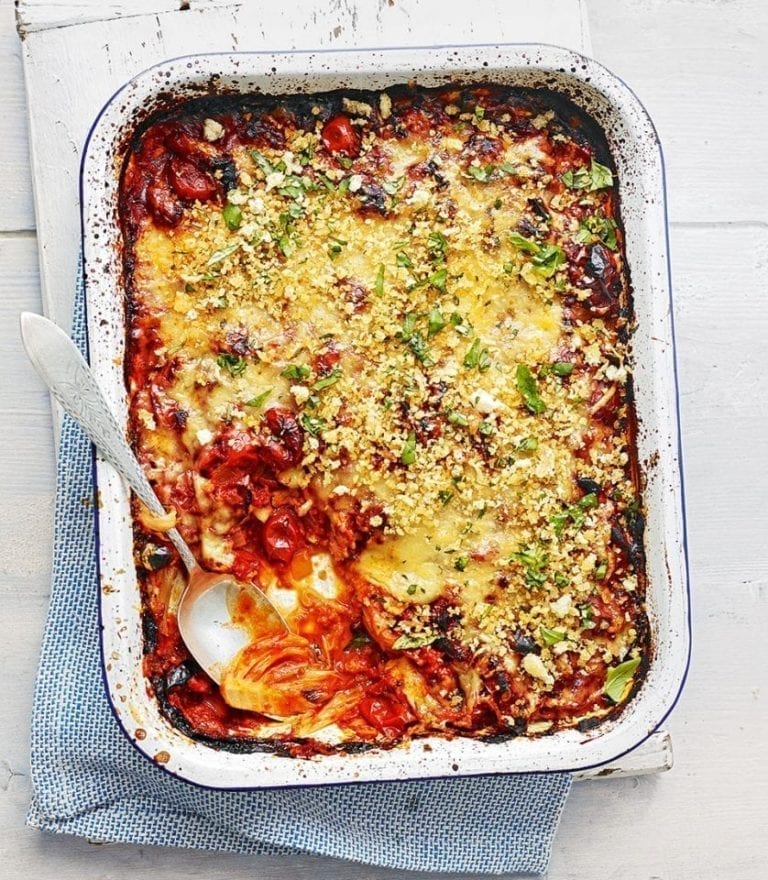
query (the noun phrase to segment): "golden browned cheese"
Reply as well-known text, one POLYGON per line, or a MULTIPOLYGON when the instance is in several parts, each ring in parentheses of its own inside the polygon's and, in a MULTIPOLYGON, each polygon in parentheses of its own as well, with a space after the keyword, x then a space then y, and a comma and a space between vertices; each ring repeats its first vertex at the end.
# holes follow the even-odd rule
MULTIPOLYGON (((184 122, 186 158, 169 135, 168 192, 184 209, 172 224, 152 210, 128 223, 133 328, 153 332, 151 349, 128 348, 132 419, 138 452, 206 567, 249 572, 291 621, 297 643, 249 649, 224 683, 225 702, 248 712, 250 695, 271 687, 280 723, 258 716, 217 727, 219 737, 312 737, 332 743, 366 740, 390 744, 412 734, 538 732, 607 714, 626 698, 645 649, 639 507, 631 410, 626 400, 629 299, 613 172, 597 160, 594 147, 537 98, 526 100, 499 92, 442 90, 414 108, 413 92, 396 92, 321 100, 308 116, 267 114, 280 139, 233 134, 233 113, 190 115, 184 122), (264 414, 277 410, 292 413, 301 429, 301 450, 289 467, 265 469, 257 451, 273 439, 264 414), (284 508, 300 533, 298 554, 276 551, 266 530, 284 508), (183 160, 218 184, 214 198, 195 198, 174 181, 183 160), (230 165, 228 186, 210 160, 225 153, 230 165), (227 456, 250 442, 254 456, 227 464, 227 456), (297 699, 284 698, 294 680, 297 699)), ((145 575, 148 614, 172 619, 166 571, 145 575)), ((170 670, 160 660, 152 666, 157 686, 196 731, 192 699, 157 681, 170 670)), ((134 187, 141 152, 124 184, 134 187)), ((139 531, 139 552, 150 538, 139 531)))

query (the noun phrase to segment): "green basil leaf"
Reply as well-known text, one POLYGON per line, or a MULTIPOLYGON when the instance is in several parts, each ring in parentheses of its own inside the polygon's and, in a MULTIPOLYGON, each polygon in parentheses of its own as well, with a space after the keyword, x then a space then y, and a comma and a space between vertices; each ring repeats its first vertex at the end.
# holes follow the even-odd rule
POLYGON ((531 546, 522 546, 520 551, 513 553, 511 559, 520 563, 524 569, 524 579, 527 586, 532 587, 542 586, 547 581, 547 566, 550 558, 541 545, 531 546))
POLYGON ((411 431, 408 436, 401 452, 401 459, 402 463, 409 466, 416 462, 416 437, 415 432, 411 431))
POLYGON ((440 637, 437 635, 419 635, 403 634, 396 640, 392 646, 393 650, 398 650, 418 648, 430 645, 440 637))
POLYGON ((311 372, 310 368, 306 365, 290 364, 281 371, 281 376, 291 379, 302 381, 306 380, 309 376, 311 372))
POLYGON ((549 279, 554 273, 566 263, 566 256, 564 251, 561 247, 551 244, 540 245, 538 253, 534 255, 531 261, 537 274, 549 279))
POLYGON ((433 257, 440 259, 444 258, 447 247, 447 238, 439 231, 429 233, 428 240, 430 253, 431 253, 433 257))
POLYGON ((340 368, 336 367, 329 375, 318 380, 311 386, 314 391, 320 391, 332 386, 338 382, 342 375, 342 372, 340 368))
POLYGON ((593 159, 591 163, 590 174, 590 190, 594 191, 605 188, 613 186, 613 176, 611 170, 607 167, 598 163, 593 159))
POLYGON ((539 394, 536 381, 530 369, 525 365, 518 365, 516 372, 516 384, 526 406, 531 413, 536 414, 540 414, 546 411, 546 405, 539 394))
POLYGON ((641 662, 640 657, 625 661, 617 666, 608 668, 604 688, 604 693, 615 703, 620 703, 632 680, 634 674, 641 662))
POLYGON ((274 389, 270 388, 245 403, 250 407, 259 408, 263 405, 270 395, 274 389))
POLYGON ((551 369, 554 374, 560 377, 567 377, 573 372, 575 364, 568 362, 556 362, 552 364, 551 369))
POLYGON ((468 368, 478 368, 481 372, 485 372, 490 368, 491 364, 490 356, 487 348, 482 348, 482 343, 478 337, 473 342, 469 350, 463 360, 463 365, 468 368))
POLYGON ((541 624, 539 631, 541 637, 545 645, 550 647, 562 641, 566 638, 566 632, 548 628, 541 624))
POLYGON ((469 165, 467 169, 467 176, 468 176, 479 182, 486 183, 490 181, 497 167, 489 163, 488 165, 482 166, 469 165))
POLYGON ((520 249, 528 253, 535 255, 540 252, 540 245, 536 242, 523 236, 516 232, 511 232, 509 235, 511 243, 520 249))
POLYGON ((384 284, 385 268, 384 264, 380 264, 377 273, 375 281, 375 292, 378 297, 382 297, 384 290, 384 284))
POLYGON ((239 206, 228 202, 222 210, 222 216, 228 228, 233 231, 238 229, 242 222, 242 211, 239 206))
POLYGON ((241 245, 239 242, 225 247, 212 253, 207 262, 206 266, 211 266, 222 261, 237 251, 241 245))
POLYGON ((432 337, 445 327, 447 322, 438 307, 433 307, 428 316, 428 338, 432 337))
POLYGON ((327 423, 325 419, 312 416, 305 412, 301 415, 300 420, 302 425, 307 432, 313 436, 317 436, 326 427, 327 423))
POLYGON ((247 363, 245 359, 239 356, 228 353, 221 353, 217 359, 217 364, 223 369, 227 370, 232 376, 236 376, 242 374, 247 367, 247 363))
POLYGON ((431 285, 442 292, 446 292, 447 271, 444 267, 430 275, 428 280, 431 285))
POLYGON ((465 427, 469 425, 469 421, 465 416, 460 413, 456 411, 450 411, 446 417, 448 422, 458 426, 465 427))

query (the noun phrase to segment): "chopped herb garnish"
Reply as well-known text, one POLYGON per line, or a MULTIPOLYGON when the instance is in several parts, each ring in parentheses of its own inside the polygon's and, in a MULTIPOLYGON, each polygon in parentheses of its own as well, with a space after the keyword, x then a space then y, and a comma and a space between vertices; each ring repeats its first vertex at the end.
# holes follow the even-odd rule
POLYGON ((414 595, 418 589, 418 585, 414 584, 409 584, 406 590, 406 591, 408 595, 414 595))
POLYGON ((640 664, 641 658, 638 657, 624 662, 607 670, 604 692, 614 703, 619 703, 625 695, 632 681, 633 676, 640 664))
POLYGON ((278 169, 259 151, 253 148, 250 152, 251 157, 255 163, 266 177, 268 174, 273 173, 278 169))
POLYGON ((342 375, 342 370, 337 366, 329 375, 318 380, 311 386, 314 391, 320 391, 332 386, 338 382, 342 375))
POLYGON ((408 466, 412 465, 416 460, 416 437, 415 432, 411 431, 406 440, 401 453, 401 459, 402 463, 408 466))
POLYGON ((273 388, 270 388, 245 403, 250 407, 259 408, 263 405, 268 398, 272 392, 273 388))
POLYGON ((575 364, 568 362, 556 362, 551 365, 551 372, 560 377, 567 377, 573 372, 575 364))
POLYGON ((380 264, 377 273, 375 281, 375 288, 374 286, 375 293, 378 297, 382 297, 384 290, 384 284, 385 268, 384 264, 380 264))
POLYGON ((239 206, 231 203, 227 203, 222 210, 222 216, 228 228, 233 231, 238 229, 242 222, 242 211, 239 206))
POLYGON ((436 259, 444 259, 447 247, 447 240, 441 231, 436 231, 428 234, 428 243, 430 254, 436 259))
POLYGON ((496 170, 496 166, 492 164, 488 164, 484 166, 469 165, 467 169, 467 176, 470 177, 479 182, 486 183, 491 180, 496 170))
POLYGON ((538 630, 545 645, 550 647, 562 641, 566 638, 565 632, 548 628, 542 624, 538 630))
POLYGON ((606 561, 600 561, 595 568, 594 575, 597 580, 602 580, 606 578, 607 572, 607 565, 606 561))
POLYGON ((465 571, 469 563, 469 556, 460 556, 455 559, 454 564, 455 569, 462 572, 465 571))
POLYGON ((512 559, 520 563, 524 569, 524 578, 526 585, 533 587, 541 586, 546 582, 547 578, 546 569, 550 558, 541 545, 537 545, 532 547, 526 545, 517 552, 512 555, 512 559))
POLYGON ((446 292, 447 271, 445 268, 441 268, 429 276, 428 280, 431 285, 442 292, 446 292))
POLYGON ((560 538, 565 527, 570 520, 578 530, 584 525, 585 519, 585 511, 594 508, 598 505, 598 499, 596 493, 588 493, 581 498, 576 504, 570 505, 552 516, 550 520, 554 527, 556 536, 560 538))
POLYGON ((613 185, 613 176, 610 169, 592 159, 590 168, 583 167, 572 171, 565 172, 562 176, 562 180, 570 189, 577 190, 585 189, 589 191, 596 191, 613 185))
POLYGON ((580 224, 579 229, 575 237, 579 243, 588 244, 599 240, 607 247, 612 250, 616 250, 618 246, 616 231, 617 227, 615 222, 610 218, 605 217, 601 215, 593 215, 588 217, 580 224))
POLYGON ((428 338, 431 338, 446 326, 446 321, 439 308, 435 306, 431 310, 428 317, 428 338))
POLYGON ((535 272, 545 278, 549 278, 566 263, 566 256, 564 250, 556 244, 540 244, 513 231, 510 235, 510 240, 514 245, 532 256, 531 263, 535 272))
POLYGON ((449 490, 442 490, 438 492, 438 498, 443 505, 447 504, 451 501, 454 496, 453 492, 449 490))
POLYGON ((418 361, 426 366, 431 366, 435 363, 428 351, 426 341, 420 331, 415 331, 408 342, 408 346, 414 356, 418 361))
POLYGON ((225 247, 212 253, 207 262, 206 266, 211 266, 220 262, 221 262, 240 248, 240 243, 236 243, 225 247))
POLYGON ((291 379, 302 381, 306 380, 310 375, 311 371, 309 367, 305 365, 294 364, 290 364, 281 371, 281 376, 291 379))
POLYGON ((511 232, 509 237, 512 243, 521 250, 531 254, 538 254, 540 250, 540 244, 515 232, 511 232))
POLYGON ((219 367, 228 371, 233 376, 241 375, 247 367, 247 363, 245 359, 236 355, 228 353, 222 353, 217 358, 217 363, 219 367))
POLYGON ((582 629, 591 629, 595 627, 595 624, 593 620, 594 610, 591 604, 588 603, 578 606, 581 624, 582 629))
POLYGON ((483 348, 480 339, 476 338, 463 360, 463 365, 468 368, 478 368, 481 372, 485 372, 490 368, 491 364, 490 356, 487 348, 483 348))
POLYGON ((516 384, 527 408, 532 414, 540 414, 546 411, 546 405, 539 394, 536 381, 530 369, 525 365, 518 365, 516 371, 516 384))
POLYGON ((396 255, 396 265, 407 268, 412 268, 413 264, 408 254, 403 251, 398 251, 396 255))
POLYGON ((361 632, 354 635, 350 642, 345 646, 344 650, 346 651, 354 649, 360 649, 366 647, 373 642, 367 632, 361 632))
POLYGON ((405 179, 403 175, 401 177, 393 181, 385 181, 382 185, 382 187, 387 194, 394 195, 402 189, 405 179))
POLYGON ((467 418, 456 410, 450 411, 447 415, 447 421, 452 424, 464 427, 468 426, 469 422, 467 418))
POLYGON ((418 648, 427 646, 437 640, 439 636, 435 634, 431 635, 420 635, 402 634, 391 647, 395 650, 418 648))
POLYGON ((539 443, 537 438, 533 437, 527 437, 521 441, 518 445, 518 450, 525 452, 530 452, 535 451, 538 447, 539 443))
POLYGON ((301 414, 300 420, 302 425, 307 432, 313 436, 317 436, 320 432, 324 430, 327 424, 326 420, 322 418, 312 416, 305 412, 301 414))
POLYGON ((495 433, 495 427, 489 422, 483 419, 478 426, 478 430, 481 435, 486 437, 491 436, 495 433))
POLYGON ((288 234, 282 234, 277 240, 277 245, 284 257, 288 258, 294 253, 295 247, 294 243, 288 234))

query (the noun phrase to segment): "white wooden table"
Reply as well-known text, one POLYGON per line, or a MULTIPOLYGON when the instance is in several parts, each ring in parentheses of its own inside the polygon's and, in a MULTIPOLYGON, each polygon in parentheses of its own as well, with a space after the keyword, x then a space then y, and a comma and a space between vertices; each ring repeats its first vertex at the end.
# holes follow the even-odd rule
MULTIPOLYGON (((765 757, 768 704, 764 683, 768 646, 768 394, 765 390, 765 341, 768 336, 768 176, 764 171, 764 143, 768 130, 768 5, 761 0, 586 0, 594 56, 631 84, 655 118, 667 156, 694 610, 694 659, 687 689, 668 725, 675 744, 676 769, 665 775, 583 782, 573 788, 555 845, 550 880, 761 880, 768 864, 768 762, 765 757)), ((21 57, 10 0, 0 0, 0 348, 3 358, 0 374, 0 627, 0 662, 7 685, 0 717, 0 876, 4 878, 217 878, 328 878, 393 880, 397 874, 319 858, 259 859, 126 846, 95 847, 81 840, 43 836, 22 826, 29 795, 27 742, 32 688, 48 594, 54 468, 50 407, 45 393, 27 366, 18 341, 17 314, 22 309, 41 310, 21 57)), ((315 3, 314 27, 324 44, 362 42, 391 28, 411 35, 410 43, 448 42, 450 36, 438 15, 420 41, 412 38, 419 18, 414 0, 327 0, 315 3)), ((21 12, 31 40, 42 26, 145 10, 148 0, 88 4, 26 0, 21 12)), ((458 39, 480 42, 494 33, 495 22, 475 16, 480 4, 498 16, 516 16, 515 1, 463 4, 468 28, 458 39)), ((61 212, 42 211, 47 264, 74 259, 70 248, 56 252, 52 232, 72 241, 72 206, 61 212)), ((67 167, 77 149, 63 130, 50 159, 67 167)), ((153 8, 169 10, 157 26, 173 46, 168 27, 179 1, 154 0, 153 8)), ((68 294, 47 289, 45 304, 66 319, 68 294)), ((241 4, 193 0, 192 9, 217 4, 236 24, 241 4)), ((52 95, 63 59, 47 59, 52 95)), ((276 33, 291 33, 275 16, 276 33)), ((50 192, 36 192, 42 208, 50 192)), ((45 91, 38 76, 32 88, 45 91)), ((436 11, 441 3, 422 0, 436 11)))

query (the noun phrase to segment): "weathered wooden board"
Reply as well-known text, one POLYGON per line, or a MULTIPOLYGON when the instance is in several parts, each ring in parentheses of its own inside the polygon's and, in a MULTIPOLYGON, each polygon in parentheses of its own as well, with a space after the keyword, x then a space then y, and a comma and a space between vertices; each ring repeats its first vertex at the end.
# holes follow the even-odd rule
POLYGON ((34 214, 31 196, 31 182, 26 117, 26 104, 21 69, 21 44, 16 33, 13 6, 8 0, 1 0, 0 5, 0 99, 2 106, 0 117, 0 182, 3 208, 0 212, 0 231, 23 230, 34 230, 34 214))

